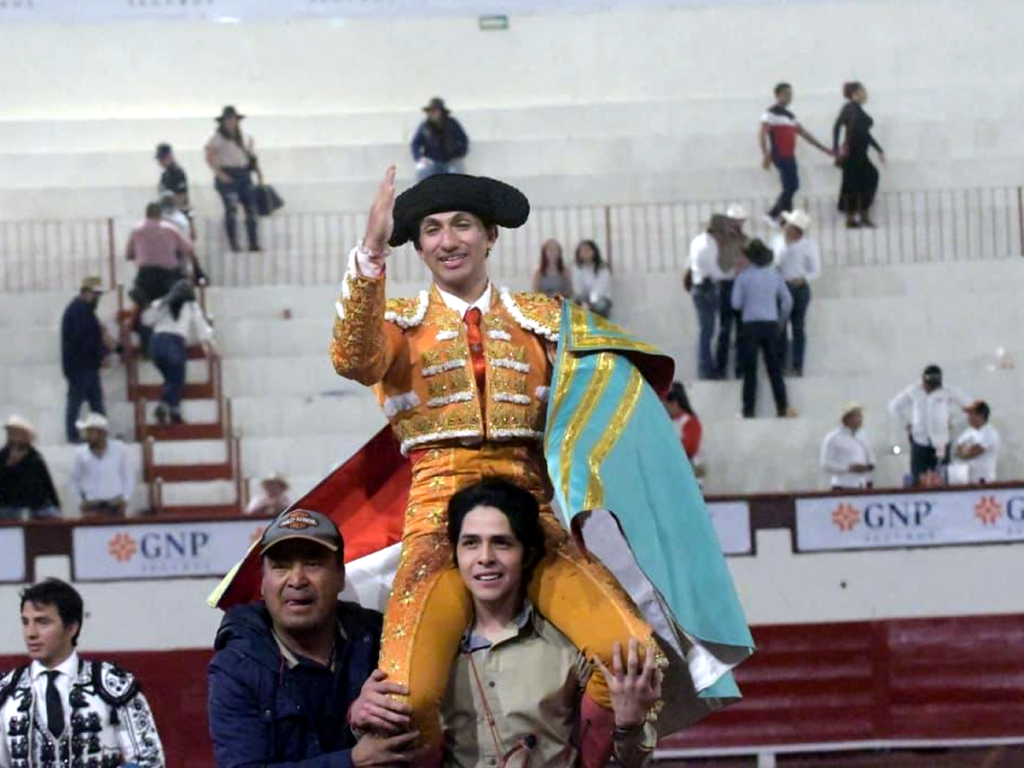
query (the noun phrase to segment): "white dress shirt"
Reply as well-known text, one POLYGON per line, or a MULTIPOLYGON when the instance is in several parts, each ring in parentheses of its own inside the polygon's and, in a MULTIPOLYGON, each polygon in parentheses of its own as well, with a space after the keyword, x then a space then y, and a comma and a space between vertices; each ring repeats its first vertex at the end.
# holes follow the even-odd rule
POLYGON ((856 464, 875 464, 875 456, 862 429, 855 433, 848 427, 843 425, 827 434, 821 446, 820 462, 823 469, 830 474, 830 486, 836 488, 866 488, 872 480, 872 473, 850 472, 850 466, 856 464))
POLYGON ((818 246, 812 239, 805 235, 795 242, 791 243, 786 242, 784 235, 780 234, 774 237, 771 242, 771 247, 775 257, 774 262, 785 280, 789 282, 802 279, 809 283, 821 275, 821 261, 818 246))
POLYGON ((50 671, 54 671, 59 673, 55 679, 55 684, 60 695, 65 719, 65 731, 70 729, 71 708, 69 703, 70 689, 73 681, 77 678, 79 670, 79 659, 77 652, 73 651, 70 656, 59 665, 51 670, 47 668, 40 662, 36 660, 30 664, 30 673, 36 710, 36 717, 38 722, 49 725, 47 717, 46 695, 49 679, 46 673, 50 671))
POLYGON ((80 446, 76 455, 71 477, 71 484, 80 501, 103 501, 121 498, 130 502, 135 480, 127 448, 121 440, 108 439, 107 446, 102 456, 98 456, 86 445, 80 446))
POLYGON ((731 279, 732 275, 726 275, 719 266, 719 250, 717 242, 709 233, 704 232, 694 237, 691 242, 689 254, 689 265, 694 286, 702 285, 707 281, 713 282, 727 279, 731 279))
POLYGON ((891 416, 902 428, 909 428, 912 439, 918 445, 934 447, 941 457, 950 441, 950 422, 951 418, 950 403, 964 408, 971 403, 962 392, 950 387, 941 387, 929 393, 925 392, 922 383, 910 384, 890 402, 888 409, 891 416))
POLYGON ((597 304, 603 300, 611 298, 611 276, 609 268, 603 265, 600 269, 596 270, 589 265, 575 266, 572 272, 572 282, 574 298, 578 302, 585 302, 591 305, 597 304))
POLYGON ((969 427, 956 440, 955 447, 977 445, 983 448, 984 452, 972 459, 954 459, 953 463, 966 465, 968 472, 968 483, 974 483, 985 482, 990 483, 996 481, 996 468, 1000 438, 997 430, 987 423, 980 428, 969 427))

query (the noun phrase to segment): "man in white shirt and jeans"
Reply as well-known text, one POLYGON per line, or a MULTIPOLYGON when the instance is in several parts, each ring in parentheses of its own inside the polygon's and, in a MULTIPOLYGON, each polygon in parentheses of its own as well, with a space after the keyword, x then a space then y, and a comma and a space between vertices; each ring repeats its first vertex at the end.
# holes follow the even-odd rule
POLYGON ((811 296, 810 284, 821 274, 821 261, 818 247, 815 241, 806 234, 811 224, 811 217, 801 209, 781 213, 784 224, 783 231, 774 237, 770 243, 775 259, 775 263, 787 285, 793 300, 793 307, 788 321, 792 329, 792 339, 787 341, 790 363, 794 374, 799 377, 803 375, 806 342, 805 319, 811 296))
POLYGON ((832 490, 870 488, 872 484, 872 474, 875 468, 875 456, 862 430, 863 420, 862 406, 857 403, 850 403, 844 406, 840 427, 830 432, 825 438, 821 446, 820 463, 824 470, 830 474, 830 482, 832 490))
POLYGON ((712 351, 712 344, 717 319, 720 310, 718 283, 728 278, 719 265, 719 252, 722 236, 721 228, 716 226, 714 217, 707 229, 693 239, 690 245, 688 271, 683 283, 690 293, 696 310, 699 328, 697 353, 699 379, 711 379, 716 377, 717 370, 712 351))
POLYGON ((989 424, 990 408, 985 401, 977 401, 964 409, 967 415, 969 426, 956 440, 953 452, 954 466, 962 466, 966 472, 966 481, 971 484, 990 483, 996 481, 996 469, 1000 439, 998 431, 989 424))
POLYGON ((123 442, 108 436, 109 425, 107 419, 99 414, 90 414, 76 425, 85 442, 78 450, 72 471, 71 484, 80 503, 80 510, 84 515, 97 514, 124 516, 134 488, 135 479, 127 449, 123 442))
POLYGON ((919 486, 922 474, 936 471, 940 462, 949 463, 951 403, 964 409, 970 402, 960 391, 943 386, 942 370, 936 365, 930 365, 924 369, 921 383, 909 385, 890 402, 888 409, 893 420, 907 431, 910 440, 911 458, 911 475, 914 486, 919 486))

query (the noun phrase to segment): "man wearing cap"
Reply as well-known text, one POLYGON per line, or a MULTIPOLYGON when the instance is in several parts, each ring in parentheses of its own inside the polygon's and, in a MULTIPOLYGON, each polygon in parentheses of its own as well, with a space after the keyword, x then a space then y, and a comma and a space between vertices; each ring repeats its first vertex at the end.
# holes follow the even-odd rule
POLYGON ((86 515, 101 515, 124 516, 135 486, 135 477, 127 448, 121 440, 109 438, 109 423, 103 415, 92 413, 75 425, 86 443, 77 450, 71 476, 71 483, 81 512, 86 515))
POLYGON ((102 294, 102 280, 98 277, 88 277, 83 280, 78 296, 71 301, 64 312, 61 323, 62 370, 68 384, 65 425, 67 442, 75 443, 79 441, 75 426, 82 404, 87 402, 92 413, 105 413, 104 401, 100 376, 100 369, 107 355, 115 346, 112 340, 106 335, 96 314, 96 310, 102 294))
POLYGON ((920 485, 922 474, 937 471, 939 463, 948 463, 950 446, 951 404, 965 409, 971 402, 964 394, 955 388, 943 386, 943 375, 940 367, 933 364, 924 369, 920 383, 909 385, 890 402, 888 409, 893 422, 906 431, 910 442, 910 467, 913 486, 920 485))
POLYGON ((828 433, 823 441, 820 456, 821 467, 830 475, 830 485, 833 490, 857 489, 870 488, 872 484, 872 474, 875 468, 875 458, 867 439, 862 431, 863 419, 863 410, 860 404, 851 401, 843 407, 840 427, 828 433))
POLYGON ((416 131, 411 144, 413 158, 416 163, 416 180, 422 180, 432 175, 442 173, 462 173, 463 159, 468 154, 469 140, 460 123, 452 116, 443 99, 435 96, 423 109, 427 116, 416 131))
MULTIPOLYGON (((731 299, 736 275, 746 264, 744 249, 750 241, 743 230, 747 215, 747 211, 742 205, 734 203, 729 205, 723 217, 712 217, 712 226, 718 225, 721 230, 718 249, 718 264, 721 275, 718 284, 719 306, 719 325, 715 363, 717 378, 728 379, 728 361, 734 325, 737 329, 737 347, 740 320, 732 305, 731 299)), ((742 376, 741 362, 737 351, 734 363, 735 374, 738 379, 742 376)))
POLYGON ((59 500, 45 460, 32 444, 35 439, 35 430, 27 420, 13 414, 5 423, 6 443, 0 450, 0 520, 19 520, 56 517, 60 515, 59 500))
MULTIPOLYGON (((514 293, 495 287, 488 278, 487 261, 502 227, 522 227, 529 215, 529 201, 516 188, 492 179, 454 174, 430 176, 395 199, 393 165, 378 190, 361 244, 352 250, 337 307, 331 354, 337 373, 373 387, 405 454, 412 460, 412 483, 404 525, 402 555, 387 608, 380 666, 394 681, 411 684, 414 720, 430 746, 439 743, 436 708, 471 607, 464 588, 453 569, 444 523, 448 498, 461 488, 492 475, 509 475, 540 500, 548 550, 559 555, 540 565, 531 588, 530 600, 579 648, 589 648, 610 663, 612 644, 635 638, 653 644, 652 631, 603 565, 583 555, 557 520, 550 505, 551 489, 542 449, 548 398, 562 313, 560 302, 538 294, 514 293), (433 285, 414 299, 385 300, 385 265, 390 249, 410 241, 433 276, 433 285), (585 615, 574 613, 573 605, 590 605, 585 615), (558 583, 558 590, 542 590, 540 585, 558 583)), ((595 674, 587 690, 596 703, 610 709, 606 680, 595 674)))
POLYGON ((966 481, 972 484, 996 482, 997 464, 1000 437, 998 431, 989 423, 990 409, 987 402, 978 400, 965 408, 969 426, 957 439, 953 451, 953 465, 963 467, 966 474, 966 481))
POLYGON ((249 251, 260 251, 255 199, 251 173, 256 172, 258 181, 262 185, 262 177, 252 136, 242 132, 240 122, 245 118, 231 105, 224 107, 220 116, 216 120, 219 127, 205 146, 205 159, 215 175, 215 187, 222 199, 225 212, 225 230, 231 251, 237 252, 241 250, 237 232, 237 206, 241 205, 244 212, 249 251))
POLYGON ((156 148, 155 158, 162 171, 158 186, 158 193, 170 192, 174 197, 175 206, 182 211, 188 211, 190 207, 187 176, 185 172, 177 162, 170 144, 166 143, 159 143, 156 148))
POLYGON ((377 665, 381 627, 381 614, 338 599, 345 583, 344 544, 335 523, 318 512, 296 509, 283 513, 265 530, 258 546, 262 559, 261 600, 229 609, 214 640, 216 653, 209 666, 208 706, 210 730, 218 768, 282 764, 322 768, 415 763, 417 754, 409 749, 419 734, 413 732, 385 739, 367 735, 357 740, 349 725, 349 710, 377 665))
POLYGON ((810 284, 821 274, 821 264, 819 250, 815 241, 806 234, 811 224, 810 216, 800 208, 780 214, 784 224, 783 231, 775 236, 770 244, 774 253, 775 263, 787 285, 793 300, 789 321, 792 331, 792 339, 787 344, 792 371, 798 377, 803 375, 806 344, 805 319, 811 296, 810 284))

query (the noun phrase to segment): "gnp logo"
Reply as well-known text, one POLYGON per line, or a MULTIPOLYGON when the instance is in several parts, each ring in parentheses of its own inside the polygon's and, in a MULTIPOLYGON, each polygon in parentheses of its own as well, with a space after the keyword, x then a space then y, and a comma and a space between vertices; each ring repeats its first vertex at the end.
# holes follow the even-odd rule
POLYGON ((1003 515, 1003 509, 994 496, 982 496, 974 507, 974 512, 975 516, 982 524, 987 526, 996 524, 1003 515))
POLYGON ((108 554, 119 562, 126 562, 131 560, 138 550, 138 545, 135 539, 129 533, 118 533, 108 541, 108 554))
POLYGON ((865 504, 862 510, 847 502, 840 504, 832 513, 832 523, 844 534, 854 531, 859 525, 863 524, 865 533, 873 540, 880 541, 879 536, 888 541, 894 538, 912 538, 916 540, 926 533, 925 521, 933 512, 933 503, 927 500, 910 498, 905 500, 885 500, 865 504))
POLYGON ((839 505, 832 513, 832 523, 844 533, 852 530, 861 522, 861 512, 850 504, 845 503, 839 505))
POLYGON ((175 567, 191 562, 204 555, 211 536, 203 530, 189 530, 179 531, 165 530, 148 532, 136 538, 126 532, 116 534, 108 541, 108 554, 120 563, 127 563, 137 556, 141 558, 143 567, 149 569, 163 568, 169 566, 175 567))

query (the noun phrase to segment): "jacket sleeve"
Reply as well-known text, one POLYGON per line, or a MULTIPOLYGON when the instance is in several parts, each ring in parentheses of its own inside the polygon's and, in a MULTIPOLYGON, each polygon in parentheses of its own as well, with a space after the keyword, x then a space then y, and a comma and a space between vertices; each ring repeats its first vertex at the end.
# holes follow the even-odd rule
POLYGON ((36 460, 37 466, 36 472, 42 495, 46 498, 47 502, 53 506, 59 508, 61 503, 47 465, 42 456, 37 454, 36 460))
POLYGON ((350 750, 343 750, 300 761, 270 762, 271 745, 267 733, 267 728, 261 717, 259 696, 256 691, 237 674, 244 662, 232 663, 229 651, 221 651, 211 661, 208 676, 209 687, 208 709, 210 734, 214 747, 216 768, 353 768, 350 750))
POLYGON ((464 157, 468 154, 469 144, 469 140, 467 135, 461 125, 457 120, 451 119, 452 136, 453 140, 452 145, 452 153, 453 159, 459 159, 464 157))
POLYGON ((424 126, 421 124, 414 135, 411 144, 411 148, 413 159, 417 161, 423 157, 425 153, 425 147, 424 126))
POLYGON ((396 352, 402 342, 402 332, 394 325, 385 321, 385 279, 366 277, 359 273, 356 263, 356 248, 349 255, 349 265, 343 280, 341 296, 337 302, 330 356, 335 369, 339 375, 367 385, 374 385, 382 380, 395 359, 396 352))
POLYGON ((118 715, 116 729, 116 737, 126 763, 141 768, 162 768, 166 765, 164 752, 148 702, 142 693, 139 693, 126 704, 117 710, 118 715))

